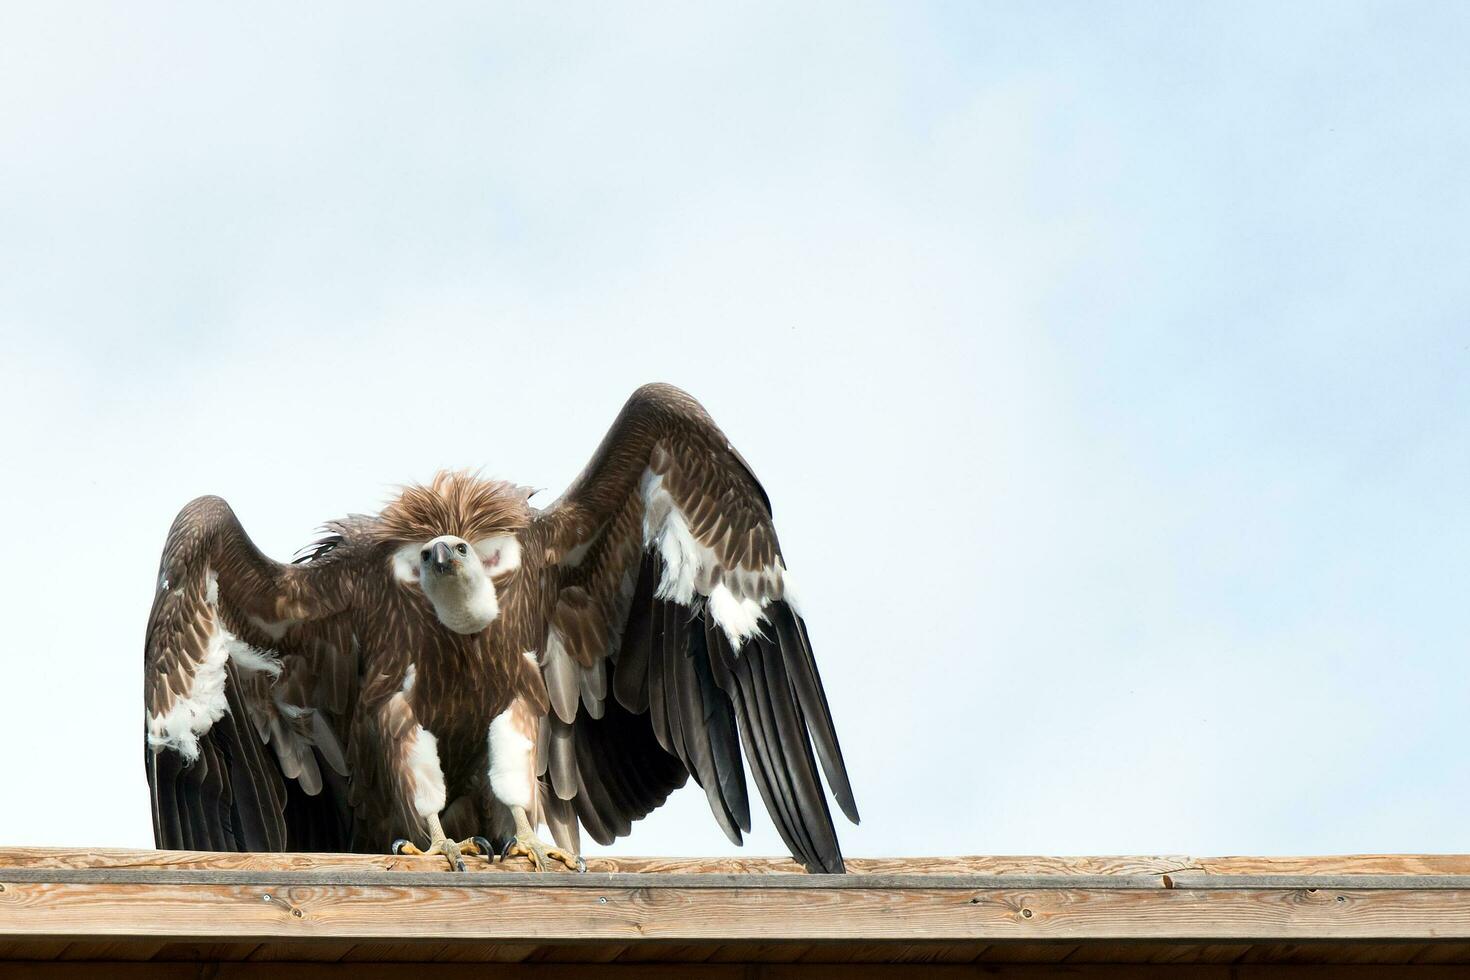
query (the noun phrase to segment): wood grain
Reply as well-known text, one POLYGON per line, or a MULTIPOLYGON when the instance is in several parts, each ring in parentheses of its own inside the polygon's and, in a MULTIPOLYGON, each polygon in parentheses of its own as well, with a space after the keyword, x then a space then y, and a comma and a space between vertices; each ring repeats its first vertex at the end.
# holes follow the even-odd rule
POLYGON ((371 980, 383 963, 413 963, 415 976, 561 977, 580 964, 602 966, 626 976, 840 976, 852 980, 873 964, 923 969, 926 975, 990 975, 1087 977, 1105 964, 1149 965, 1209 978, 1264 976, 1275 966, 1383 969, 1432 977, 1470 961, 1470 857, 1459 855, 1369 855, 1338 857, 981 857, 853 860, 848 876, 808 876, 784 859, 602 859, 589 875, 539 875, 483 864, 464 876, 444 873, 436 859, 365 855, 239 854, 26 848, 0 851, 0 960, 59 978, 105 963, 111 975, 128 976, 135 966, 181 977, 235 963, 218 976, 312 976, 371 980))
MULTIPOLYGON (((344 870, 435 873, 444 869, 443 859, 397 855, 281 853, 226 853, 114 849, 0 848, 0 872, 5 868, 97 869, 108 868, 244 871, 325 871, 344 870)), ((1035 874, 1152 875, 1198 868, 1193 859, 1186 857, 1105 857, 965 856, 905 858, 854 858, 847 861, 850 874, 913 875, 1035 874)), ((588 858, 589 872, 655 874, 806 874, 798 864, 786 858, 614 858, 588 858)), ((523 863, 505 865, 471 861, 467 870, 472 873, 528 874, 523 863)), ((1470 861, 1465 861, 1465 873, 1470 873, 1470 861)))
MULTIPOLYGON (((1470 875, 1470 854, 1411 855, 1413 854, 1292 857, 1227 856, 1198 858, 1180 855, 1146 856, 975 856, 848 859, 850 874, 974 875, 1006 874, 1155 875, 1200 872, 1212 875, 1272 874, 1306 875, 1359 874, 1470 875)), ((444 866, 437 858, 388 855, 286 853, 280 854, 224 853, 123 849, 0 848, 0 868, 155 868, 276 871, 353 869, 366 871, 437 872, 444 866)), ((786 858, 684 858, 596 857, 587 859, 590 871, 650 874, 687 873, 756 874, 805 874, 798 865, 786 858)), ((471 873, 526 873, 524 866, 470 862, 471 873)))
POLYGON ((319 886, 8 884, 0 895, 0 937, 39 936, 193 937, 215 941, 264 941, 268 939, 473 940, 528 942, 600 941, 807 940, 993 940, 997 941, 1155 939, 1283 941, 1320 938, 1419 939, 1470 938, 1470 890, 1209 888, 1127 889, 1055 887, 1008 890, 816 888, 761 890, 758 898, 742 888, 668 888, 652 882, 641 888, 319 886))

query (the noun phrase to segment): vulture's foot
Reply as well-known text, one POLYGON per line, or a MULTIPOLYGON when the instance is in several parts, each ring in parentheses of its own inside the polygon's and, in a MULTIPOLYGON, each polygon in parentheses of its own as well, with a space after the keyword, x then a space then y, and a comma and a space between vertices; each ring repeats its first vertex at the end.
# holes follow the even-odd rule
POLYGON ((528 858, 535 872, 547 871, 552 861, 562 863, 567 869, 579 872, 586 872, 586 862, 579 856, 554 846, 549 846, 532 832, 519 832, 507 844, 501 855, 503 861, 513 857, 522 856, 528 858))
POLYGON ((449 870, 464 872, 466 868, 463 858, 464 854, 484 856, 489 861, 493 853, 491 846, 484 837, 473 837, 457 842, 441 836, 434 839, 427 850, 422 850, 406 839, 400 839, 394 842, 392 850, 394 854, 427 855, 443 855, 449 863, 449 870))

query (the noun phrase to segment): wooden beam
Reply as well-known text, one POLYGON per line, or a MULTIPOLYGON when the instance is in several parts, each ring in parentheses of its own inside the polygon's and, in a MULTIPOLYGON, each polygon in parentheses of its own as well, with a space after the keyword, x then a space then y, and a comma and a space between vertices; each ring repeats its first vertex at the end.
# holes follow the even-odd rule
POLYGON ((537 941, 808 939, 964 939, 1007 940, 1164 938, 1255 941, 1312 938, 1433 938, 1470 936, 1470 892, 1369 891, 1325 893, 1302 890, 1170 891, 1083 889, 986 890, 969 897, 951 890, 815 889, 762 891, 653 887, 592 890, 395 887, 305 887, 264 890, 256 886, 135 886, 21 885, 0 926, 6 934, 190 936, 219 939, 395 937, 537 941))
POLYGON ((1143 941, 1215 944, 1470 940, 1470 859, 1463 856, 1373 856, 1334 858, 987 858, 852 861, 855 873, 843 876, 793 874, 789 861, 633 859, 602 861, 591 874, 535 874, 482 864, 475 873, 449 874, 433 859, 362 855, 245 854, 24 849, 0 852, 0 946, 79 941, 130 950, 179 941, 237 949, 301 950, 302 959, 328 951, 370 959, 376 944, 388 946, 492 944, 527 954, 536 945, 601 944, 634 959, 649 945, 728 943, 753 949, 763 944, 983 943, 1061 951, 1143 941))
MULTIPOLYGON (((118 868, 225 870, 344 870, 414 872, 436 872, 445 868, 442 859, 401 855, 294 853, 223 853, 118 849, 0 848, 0 868, 62 868, 85 869, 118 868)), ((963 856, 918 858, 853 858, 846 861, 851 874, 1158 874, 1199 869, 1193 858, 1179 856, 1121 857, 963 856)), ((786 858, 688 858, 592 857, 587 860, 589 872, 652 874, 763 874, 806 875, 801 866, 786 858)), ((522 874, 524 864, 504 865, 468 862, 471 873, 522 874)), ((1464 873, 1470 874, 1470 859, 1460 865, 1464 873)))
MULTIPOLYGON (((980 856, 848 859, 851 874, 959 874, 1154 875, 1199 872, 1214 875, 1269 874, 1351 874, 1470 875, 1470 854, 1437 855, 1360 855, 1304 857, 1076 856, 980 856)), ((158 868, 230 870, 320 870, 439 871, 443 865, 441 859, 397 855, 221 853, 127 849, 0 848, 0 868, 158 868)), ((639 873, 804 874, 800 866, 786 858, 685 858, 589 857, 589 871, 639 873)), ((519 874, 522 868, 470 863, 471 872, 519 874)))
MULTIPOLYGON (((413 964, 414 980, 585 980, 589 975, 624 980, 880 980, 893 976, 950 980, 1129 980, 1140 977, 1179 980, 1459 980, 1466 975, 1462 967, 1426 966, 1298 966, 1255 964, 1233 966, 1188 964, 1154 965, 1120 964, 880 965, 828 964, 597 964, 413 964)), ((215 963, 32 963, 11 965, 5 976, 26 980, 77 980, 99 976, 115 980, 401 980, 406 968, 400 964, 215 963)))

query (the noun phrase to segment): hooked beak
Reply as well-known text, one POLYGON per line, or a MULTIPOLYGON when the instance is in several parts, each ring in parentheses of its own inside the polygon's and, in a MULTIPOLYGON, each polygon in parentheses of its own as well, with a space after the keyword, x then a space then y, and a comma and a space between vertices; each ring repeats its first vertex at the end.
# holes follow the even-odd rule
POLYGON ((451 549, 443 541, 434 544, 431 550, 431 566, 436 573, 442 574, 449 571, 453 562, 451 549))

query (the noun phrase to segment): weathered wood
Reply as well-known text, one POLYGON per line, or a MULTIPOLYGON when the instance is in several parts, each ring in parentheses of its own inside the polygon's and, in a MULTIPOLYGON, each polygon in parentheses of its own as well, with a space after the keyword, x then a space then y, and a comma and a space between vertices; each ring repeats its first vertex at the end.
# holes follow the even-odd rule
POLYGON ((1274 874, 1325 875, 1330 874, 1443 875, 1470 875, 1470 854, 1393 854, 1311 857, 1298 856, 1264 857, 1246 856, 1187 858, 1188 870, 1195 870, 1214 875, 1274 874))
MULTIPOLYGON (((240 871, 330 871, 343 870, 436 873, 445 869, 442 858, 390 855, 286 853, 278 854, 135 850, 120 849, 0 848, 0 868, 56 868, 89 869, 115 868, 240 871)), ((1189 857, 1101 857, 967 856, 916 858, 853 858, 846 861, 850 874, 960 875, 973 874, 1028 874, 1153 875, 1198 868, 1189 857)), ((653 874, 785 874, 806 876, 799 864, 785 858, 593 858, 587 859, 590 872, 653 874)), ((527 874, 524 862, 503 865, 471 860, 466 866, 470 873, 527 874)), ((1462 872, 1470 875, 1470 860, 1465 861, 1462 872)))
POLYGON ((658 977, 660 965, 679 964, 679 976, 839 976, 868 964, 909 965, 933 972, 971 964, 1017 976, 1091 976, 1099 964, 1153 965, 1211 978, 1283 964, 1428 969, 1470 963, 1470 857, 1370 855, 1332 858, 985 858, 854 861, 848 876, 806 876, 787 861, 632 859, 594 863, 594 873, 537 875, 496 866, 457 876, 440 870, 437 859, 351 855, 279 855, 17 849, 0 852, 0 960, 50 962, 48 977, 80 976, 86 963, 105 963, 127 975, 131 963, 148 960, 166 977, 220 964, 259 969, 309 970, 303 975, 371 980, 378 963, 414 963, 418 980, 476 968, 475 976, 560 977, 580 962, 658 977), (807 973, 779 973, 789 964, 807 973))
POLYGON ((375 940, 390 930, 394 938, 521 941, 618 940, 900 940, 986 939, 990 940, 1111 939, 1286 940, 1336 937, 1405 939, 1470 938, 1470 889, 1153 888, 1108 888, 1092 877, 1084 889, 1061 881, 1019 889, 809 887, 760 889, 758 899, 746 888, 665 886, 652 879, 640 887, 493 887, 488 885, 264 887, 246 884, 143 884, 7 883, 0 895, 0 936, 97 936, 206 937, 215 941, 290 938, 375 940))
MULTIPOLYGON (((1470 875, 1470 854, 1436 855, 1364 855, 1297 857, 1083 856, 976 856, 897 858, 850 858, 847 863, 851 874, 960 875, 995 875, 1008 874, 1153 875, 1201 872, 1213 875, 1272 874, 1319 875, 1337 874, 1440 875, 1470 875)), ((354 869, 363 871, 438 872, 443 866, 442 859, 404 855, 220 853, 124 849, 0 848, 0 868, 158 868, 261 871, 322 871, 354 869)), ((588 858, 590 872, 653 874, 804 874, 800 866, 785 858, 588 858)), ((524 864, 504 865, 469 862, 471 873, 525 873, 524 864)))

